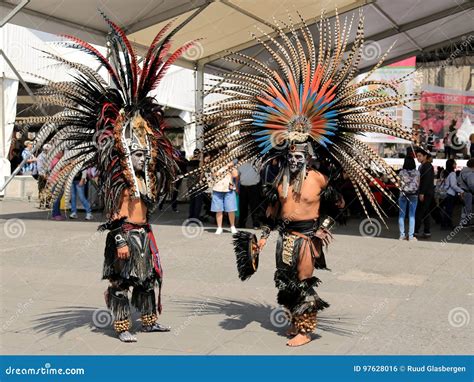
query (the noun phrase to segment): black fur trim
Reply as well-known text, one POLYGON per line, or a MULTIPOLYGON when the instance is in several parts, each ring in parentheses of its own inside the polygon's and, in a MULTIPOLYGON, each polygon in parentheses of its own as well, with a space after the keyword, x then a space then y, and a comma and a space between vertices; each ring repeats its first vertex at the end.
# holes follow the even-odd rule
POLYGON ((277 295, 277 302, 281 305, 287 308, 294 314, 310 313, 314 311, 322 310, 330 306, 328 303, 320 298, 314 288, 321 283, 321 280, 314 276, 304 280, 298 280, 296 272, 286 272, 278 269, 275 273, 275 283, 279 291, 277 295))
POLYGON ((292 315, 300 315, 306 313, 310 313, 328 308, 330 306, 327 302, 323 300, 316 294, 314 295, 305 297, 304 301, 296 305, 292 310, 292 315))
POLYGON ((107 308, 111 310, 114 316, 114 320, 118 320, 119 321, 123 320, 130 319, 131 316, 130 307, 128 296, 128 291, 112 287, 108 287, 107 296, 106 295, 107 308))
POLYGON ((252 264, 251 249, 252 241, 256 240, 255 235, 249 232, 240 231, 233 235, 233 239, 234 250, 236 257, 237 267, 239 278, 244 281, 252 276, 256 271, 258 267, 258 254, 256 255, 255 262, 255 270, 252 264))
POLYGON ((131 304, 143 315, 148 314, 156 314, 157 309, 156 308, 155 294, 154 290, 147 290, 139 286, 135 286, 132 293, 131 304))
POLYGON ((109 220, 106 222, 98 226, 98 231, 103 232, 101 231, 109 230, 113 230, 121 227, 124 223, 127 218, 125 217, 121 217, 123 218, 113 220, 109 220))

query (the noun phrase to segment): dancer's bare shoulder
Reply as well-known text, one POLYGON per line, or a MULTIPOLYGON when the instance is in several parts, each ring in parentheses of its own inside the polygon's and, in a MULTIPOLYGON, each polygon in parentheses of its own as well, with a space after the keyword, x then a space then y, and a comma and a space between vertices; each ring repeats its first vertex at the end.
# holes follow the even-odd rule
POLYGON ((314 169, 310 169, 307 174, 307 178, 309 181, 317 183, 318 186, 323 189, 327 186, 328 182, 328 177, 320 172, 314 169))

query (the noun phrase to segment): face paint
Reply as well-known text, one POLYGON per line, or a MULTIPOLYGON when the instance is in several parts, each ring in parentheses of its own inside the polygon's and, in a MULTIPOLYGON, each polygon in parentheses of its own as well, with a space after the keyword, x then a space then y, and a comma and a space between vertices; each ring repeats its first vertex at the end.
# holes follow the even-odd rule
POLYGON ((133 167, 135 171, 139 172, 144 170, 145 162, 146 158, 145 151, 141 150, 138 150, 131 153, 131 159, 133 167))
POLYGON ((305 164, 306 159, 305 154, 304 152, 298 151, 293 151, 295 152, 290 152, 288 155, 289 169, 292 174, 294 174, 302 170, 305 164))

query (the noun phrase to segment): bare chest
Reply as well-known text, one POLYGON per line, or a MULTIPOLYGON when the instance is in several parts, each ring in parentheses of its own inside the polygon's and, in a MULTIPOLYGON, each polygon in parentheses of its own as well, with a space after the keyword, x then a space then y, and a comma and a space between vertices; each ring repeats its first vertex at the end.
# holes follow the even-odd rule
POLYGON ((147 208, 145 204, 141 198, 131 198, 131 197, 128 191, 126 191, 123 198, 121 207, 120 212, 121 216, 126 216, 129 221, 137 223, 142 223, 146 221, 147 208))
POLYGON ((319 202, 321 190, 321 186, 315 176, 310 174, 304 181, 301 190, 299 194, 294 193, 292 185, 290 183, 287 199, 283 198, 283 190, 282 183, 278 187, 278 192, 280 200, 282 205, 289 202, 298 203, 309 204, 313 204, 319 202))

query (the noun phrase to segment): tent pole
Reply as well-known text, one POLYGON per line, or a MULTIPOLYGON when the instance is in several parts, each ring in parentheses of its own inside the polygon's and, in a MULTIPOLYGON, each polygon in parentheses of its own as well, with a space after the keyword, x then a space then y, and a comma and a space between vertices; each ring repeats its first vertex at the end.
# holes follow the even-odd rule
MULTIPOLYGON (((195 114, 203 109, 204 103, 204 64, 196 64, 195 71, 195 105, 194 112, 195 114)), ((202 148, 203 144, 203 126, 195 124, 196 132, 196 148, 202 148)))
MULTIPOLYGON (((0 49, 0 54, 4 59, 5 61, 10 67, 34 102, 38 104, 38 107, 42 113, 46 116, 48 115, 44 109, 37 101, 36 97, 31 89, 24 80, 13 64, 2 49, 0 49)), ((4 191, 7 186, 11 181, 15 175, 17 175, 21 168, 26 162, 30 158, 27 155, 20 164, 10 176, 10 177, 6 179, 4 184, 0 188, 0 192, 4 191)), ((34 153, 39 148, 33 147, 34 153)), ((1 142, 3 146, 6 142, 1 142)), ((4 136, 2 139, 5 140, 4 136)), ((2 129, 4 128, 2 125, 2 129)), ((3 109, 3 104, 2 107, 3 109)))
POLYGON ((24 0, 14 8, 0 23, 0 28, 4 26, 7 23, 23 8, 31 1, 29 0, 24 0))

